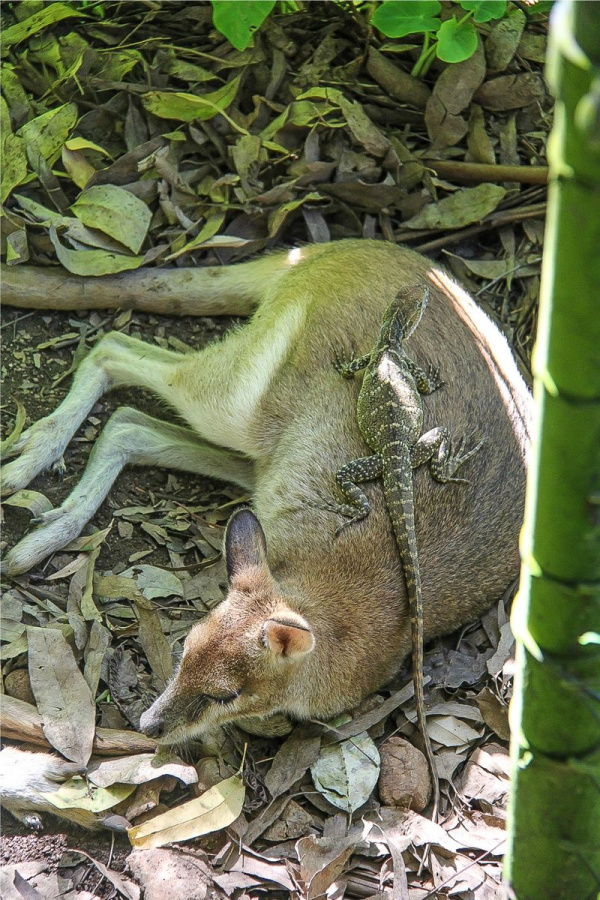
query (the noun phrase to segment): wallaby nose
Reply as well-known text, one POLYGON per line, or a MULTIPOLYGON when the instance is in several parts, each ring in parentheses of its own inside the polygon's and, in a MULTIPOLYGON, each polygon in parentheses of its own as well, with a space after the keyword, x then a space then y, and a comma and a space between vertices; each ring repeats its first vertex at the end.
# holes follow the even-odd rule
POLYGON ((164 734, 165 728, 164 724, 161 720, 150 715, 151 710, 147 710, 140 718, 140 731, 147 736, 151 738, 158 739, 164 734))

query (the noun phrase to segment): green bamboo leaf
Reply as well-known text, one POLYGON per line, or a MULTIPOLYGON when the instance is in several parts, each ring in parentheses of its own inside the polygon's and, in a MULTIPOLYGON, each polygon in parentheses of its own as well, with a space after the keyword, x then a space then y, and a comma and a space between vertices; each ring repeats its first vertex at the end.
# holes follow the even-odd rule
POLYGON ((398 38, 411 34, 427 32, 436 32, 440 27, 440 20, 436 18, 441 9, 441 3, 436 0, 422 0, 418 3, 407 0, 385 0, 375 11, 371 21, 376 28, 388 37, 398 38))
POLYGON ((461 62, 471 57, 477 49, 478 37, 473 23, 469 20, 459 22, 456 17, 452 17, 441 24, 437 34, 438 42, 436 48, 436 53, 439 59, 446 62, 453 63, 461 62))
POLYGON ((213 11, 213 25, 220 33, 224 35, 237 50, 245 50, 251 43, 253 34, 259 29, 275 5, 275 0, 211 0, 213 11))
POLYGON ((149 92, 142 96, 142 101, 146 109, 158 117, 168 119, 189 122, 199 119, 205 120, 214 117, 227 108, 235 98, 241 78, 241 74, 217 90, 212 92, 201 95, 177 92, 173 93, 157 91, 149 92))
POLYGON ((43 9, 20 22, 5 29, 2 34, 2 44, 3 50, 23 41, 50 25, 54 24, 68 17, 83 17, 82 13, 63 3, 46 3, 43 9))
POLYGON ((118 241, 134 253, 138 253, 146 236, 152 216, 151 211, 145 203, 129 191, 115 185, 96 185, 85 191, 72 206, 73 212, 84 225, 98 229, 118 241))
POLYGON ((459 0, 459 5, 467 11, 473 11, 474 15, 474 22, 481 23, 500 18, 505 15, 507 8, 507 0, 459 0))

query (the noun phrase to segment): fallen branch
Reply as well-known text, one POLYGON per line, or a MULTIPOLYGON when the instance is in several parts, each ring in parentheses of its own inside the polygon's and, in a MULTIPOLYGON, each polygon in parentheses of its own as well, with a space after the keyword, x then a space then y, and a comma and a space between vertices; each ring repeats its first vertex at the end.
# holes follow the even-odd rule
MULTIPOLYGON (((0 706, 0 725, 2 738, 21 741, 48 749, 50 745, 43 732, 42 719, 34 706, 12 697, 3 694, 0 706)), ((96 732, 93 748, 94 755, 113 756, 149 752, 156 750, 156 741, 132 731, 103 728, 99 727, 96 732)))
POLYGON ((215 298, 209 302, 206 297, 207 276, 216 270, 209 267, 160 269, 148 268, 137 271, 99 277, 85 277, 72 274, 62 267, 10 266, 3 264, 0 269, 2 280, 2 301, 4 305, 36 309, 52 309, 57 311, 79 309, 108 309, 127 308, 145 312, 177 316, 186 315, 224 315, 231 312, 231 306, 215 298))
POLYGON ((491 182, 495 183, 508 182, 515 182, 529 184, 546 184, 548 180, 548 167, 539 166, 496 165, 447 160, 422 159, 421 163, 441 177, 459 181, 491 182))

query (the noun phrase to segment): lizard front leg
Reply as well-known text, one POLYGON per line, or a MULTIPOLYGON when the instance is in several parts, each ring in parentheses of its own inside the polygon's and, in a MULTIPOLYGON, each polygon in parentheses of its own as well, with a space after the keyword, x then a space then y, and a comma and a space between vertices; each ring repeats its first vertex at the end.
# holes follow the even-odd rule
POLYGON ((482 447, 483 441, 479 442, 475 447, 468 451, 464 452, 464 441, 461 440, 456 451, 452 450, 451 442, 448 429, 442 426, 437 426, 421 436, 411 449, 411 464, 414 469, 428 462, 432 477, 441 483, 469 483, 467 479, 456 477, 455 473, 463 465, 482 447))
POLYGON ((409 357, 405 355, 405 362, 414 380, 418 390, 421 395, 429 395, 441 387, 444 383, 440 376, 439 368, 430 365, 427 371, 420 366, 409 357))
POLYGON ((327 503, 323 508, 342 516, 348 519, 336 531, 336 536, 345 528, 366 517, 370 511, 370 505, 367 497, 363 491, 358 487, 358 483, 373 480, 379 478, 383 475, 383 459, 378 453, 373 455, 354 460, 340 468, 336 474, 336 481, 340 491, 347 502, 345 504, 327 503))
POLYGON ((337 350, 334 353, 334 366, 339 373, 346 379, 350 379, 358 372, 366 368, 370 361, 371 355, 370 353, 360 357, 356 357, 348 360, 343 357, 342 353, 337 350))

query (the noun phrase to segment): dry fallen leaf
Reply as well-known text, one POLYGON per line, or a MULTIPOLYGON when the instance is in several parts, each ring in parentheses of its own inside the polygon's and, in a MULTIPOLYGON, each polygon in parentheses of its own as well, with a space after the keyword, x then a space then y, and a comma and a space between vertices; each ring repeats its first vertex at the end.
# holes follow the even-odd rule
POLYGON ((27 631, 29 651, 29 675, 38 710, 42 717, 44 734, 52 745, 68 759, 86 766, 91 755, 95 731, 95 703, 89 687, 77 665, 71 648, 60 631, 54 628, 39 629, 30 627, 27 631))
POLYGON ((245 788, 242 780, 237 774, 211 788, 200 797, 182 804, 143 823, 128 830, 128 835, 132 846, 143 849, 160 847, 172 842, 186 840, 226 828, 236 820, 242 811, 245 795, 245 788))

